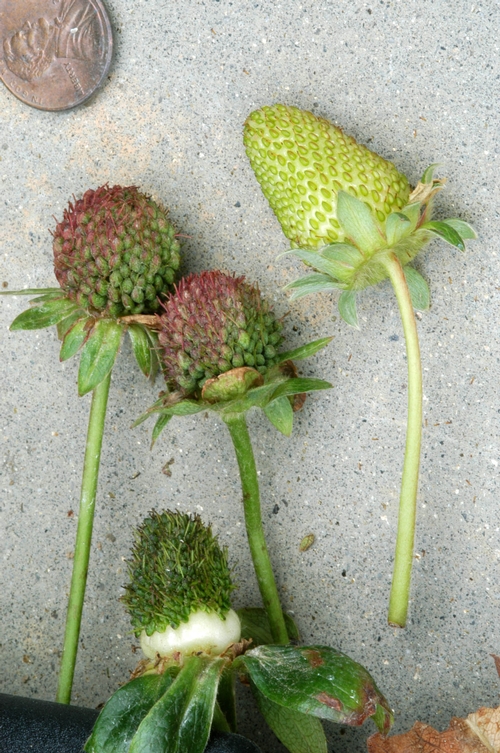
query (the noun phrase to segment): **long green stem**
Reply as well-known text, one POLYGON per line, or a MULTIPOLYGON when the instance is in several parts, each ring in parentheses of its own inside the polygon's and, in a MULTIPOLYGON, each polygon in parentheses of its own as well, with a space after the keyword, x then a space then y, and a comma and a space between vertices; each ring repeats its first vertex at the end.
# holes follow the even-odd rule
POLYGON ((273 640, 280 644, 287 644, 289 641, 286 627, 262 526, 259 486, 254 456, 244 414, 237 414, 224 418, 229 429, 234 446, 240 473, 243 495, 244 512, 247 535, 261 596, 269 619, 273 640))
POLYGON ((406 343, 408 370, 408 408, 406 444, 401 486, 394 568, 389 605, 388 621, 391 625, 404 627, 406 623, 409 598, 414 541, 422 427, 422 373, 417 328, 410 294, 403 269, 395 254, 389 254, 385 260, 385 265, 395 292, 401 316, 406 343))
POLYGON ((59 682, 56 700, 61 703, 70 704, 71 693, 77 653, 88 568, 93 525, 96 494, 102 441, 111 375, 111 371, 94 390, 91 405, 84 462, 73 568, 68 606, 63 651, 59 675, 59 682))

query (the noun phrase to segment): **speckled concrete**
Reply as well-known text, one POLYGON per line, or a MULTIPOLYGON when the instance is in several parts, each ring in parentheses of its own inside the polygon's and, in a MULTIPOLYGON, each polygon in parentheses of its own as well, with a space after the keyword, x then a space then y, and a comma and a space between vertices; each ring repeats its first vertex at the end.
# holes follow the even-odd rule
MULTIPOLYGON (((249 418, 262 484, 264 523, 285 606, 293 610, 305 641, 333 644, 369 667, 395 708, 398 732, 419 719, 444 729, 452 715, 465 715, 481 705, 498 705, 500 684, 489 653, 500 652, 499 513, 498 501, 499 373, 498 159, 499 3, 450 0, 280 2, 113 0, 108 5, 115 29, 116 55, 106 86, 89 104, 59 115, 30 109, 0 86, 0 278, 10 289, 54 285, 50 229, 72 195, 105 182, 138 185, 169 206, 174 223, 184 235, 184 272, 221 267, 255 280, 285 319, 289 345, 332 334, 330 349, 304 363, 303 373, 332 380, 335 389, 309 398, 289 440, 277 434, 258 413, 249 418), (275 258, 287 243, 255 180, 242 148, 242 122, 252 109, 280 100, 324 115, 397 165, 414 182, 430 162, 441 162, 450 182, 436 203, 439 216, 456 215, 473 223, 480 235, 464 255, 437 241, 418 259, 417 266, 430 283, 433 307, 419 321, 424 372, 425 422, 410 622, 405 632, 387 628, 386 619, 403 449, 406 402, 404 341, 392 291, 385 284, 360 297, 361 330, 356 332, 339 321, 333 296, 325 295, 289 305, 281 287, 296 276, 300 264, 275 258), (317 541, 306 553, 298 552, 301 538, 312 531, 317 541)), ((23 298, 0 299, 1 456, 0 691, 50 699, 54 697, 70 573, 89 398, 76 395, 77 359, 60 364, 55 330, 9 334, 8 324, 27 304, 23 298)), ((229 547, 240 586, 235 598, 237 606, 260 603, 246 545, 235 460, 226 429, 212 416, 174 420, 152 453, 149 449, 150 424, 130 431, 130 424, 154 399, 159 388, 144 383, 125 344, 114 371, 104 443, 91 566, 73 701, 91 707, 105 700, 135 665, 128 620, 118 600, 133 527, 152 506, 201 511, 229 547), (160 472, 164 463, 172 458, 171 478, 160 472)), ((265 753, 285 750, 266 730, 243 691, 243 732, 261 744, 265 753)), ((362 751, 373 725, 354 730, 327 727, 332 751, 362 751)))

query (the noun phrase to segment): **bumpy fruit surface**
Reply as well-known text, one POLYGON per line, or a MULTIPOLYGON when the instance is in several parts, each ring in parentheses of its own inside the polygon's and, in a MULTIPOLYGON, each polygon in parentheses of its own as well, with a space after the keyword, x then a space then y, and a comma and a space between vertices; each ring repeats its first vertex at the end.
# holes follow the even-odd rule
POLYGON ((165 210, 134 186, 126 187, 105 185, 95 190, 87 190, 82 198, 69 205, 53 233, 54 267, 56 277, 62 289, 84 309, 94 314, 113 317, 134 314, 151 314, 159 309, 158 297, 169 291, 180 263, 179 244, 175 237, 175 229, 169 221, 165 210))
POLYGON ((175 292, 164 305, 159 336, 164 373, 168 384, 188 395, 197 394, 207 380, 233 369, 246 366, 254 368, 263 374, 278 361, 277 350, 282 341, 282 324, 274 315, 266 301, 262 299, 259 290, 246 282, 243 277, 237 278, 217 271, 194 274, 181 280, 175 292))
POLYGON ((137 530, 131 558, 128 563, 130 581, 125 587, 125 593, 122 598, 131 616, 132 625, 137 635, 144 631, 149 637, 155 632, 163 632, 168 626, 175 628, 187 621, 192 613, 202 611, 224 617, 230 609, 230 595, 233 589, 227 558, 227 550, 220 547, 209 526, 205 526, 199 516, 169 511, 159 513, 153 510, 137 530))
POLYGON ((261 108, 250 115, 245 124, 244 139, 247 154, 256 176, 292 247, 317 248, 345 240, 345 233, 338 220, 336 208, 338 191, 345 191, 367 204, 371 209, 375 220, 382 226, 390 213, 401 210, 408 202, 411 190, 406 177, 397 171, 394 165, 355 141, 330 122, 311 113, 294 107, 279 104, 261 108))

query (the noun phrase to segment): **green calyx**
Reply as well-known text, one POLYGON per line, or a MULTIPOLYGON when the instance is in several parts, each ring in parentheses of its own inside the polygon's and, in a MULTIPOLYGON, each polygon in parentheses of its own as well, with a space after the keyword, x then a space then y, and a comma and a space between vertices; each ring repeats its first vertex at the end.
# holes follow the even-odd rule
POLYGON ((125 587, 125 593, 122 599, 130 614, 133 628, 137 636, 144 630, 148 637, 155 632, 163 632, 168 626, 176 628, 194 612, 199 611, 214 613, 223 619, 230 608, 230 596, 233 588, 226 549, 220 547, 209 526, 205 526, 199 516, 169 511, 159 513, 153 510, 136 531, 134 544, 128 566, 130 581, 125 587))
POLYGON ((298 378, 293 361, 307 358, 328 345, 332 338, 328 337, 317 340, 293 350, 279 353, 276 357, 276 363, 263 375, 255 369, 244 367, 233 369, 210 380, 206 381, 199 398, 184 397, 180 391, 166 392, 141 416, 135 421, 135 427, 153 415, 157 415, 157 420, 152 434, 154 443, 173 416, 188 416, 204 411, 213 411, 226 421, 253 408, 260 408, 275 427, 288 437, 292 432, 294 411, 300 410, 307 392, 328 389, 332 386, 329 382, 314 378, 298 378))
MULTIPOLYGON (((293 107, 277 105, 252 112, 245 125, 244 142, 252 167, 264 193, 276 214, 294 250, 290 252, 315 271, 287 285, 293 298, 338 289, 344 291, 339 301, 339 313, 350 324, 357 325, 355 293, 388 277, 387 258, 394 255, 404 268, 433 237, 439 237, 461 250, 465 248, 464 241, 475 237, 474 229, 457 218, 437 222, 431 220, 433 198, 446 181, 433 178, 435 164, 429 167, 412 193, 405 176, 399 173, 394 165, 357 143, 328 121, 293 107)), ((414 307, 422 309, 429 305, 429 292, 426 283, 418 272, 410 267, 406 276, 414 307)))

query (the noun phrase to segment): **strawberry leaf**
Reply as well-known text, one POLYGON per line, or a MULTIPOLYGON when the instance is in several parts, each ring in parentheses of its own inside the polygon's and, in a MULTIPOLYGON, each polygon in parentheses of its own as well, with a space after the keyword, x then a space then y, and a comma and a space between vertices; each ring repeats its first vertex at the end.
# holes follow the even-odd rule
POLYGON ((410 294, 413 308, 421 311, 429 309, 430 304, 430 291, 427 283, 420 273, 414 268, 410 266, 404 266, 403 269, 410 294))
POLYGON ((220 658, 209 660, 196 656, 188 658, 173 683, 141 722, 129 748, 130 753, 203 753, 209 737, 214 710, 219 680, 225 661, 220 658))
POLYGON ((87 753, 122 753, 127 750, 134 735, 140 723, 157 701, 161 698, 175 679, 171 673, 166 672, 158 675, 144 675, 128 682, 111 696, 102 710, 97 720, 91 735, 84 748, 87 753))
POLYGON ((276 429, 286 436, 291 436, 293 428, 293 410, 289 400, 286 396, 274 400, 267 405, 263 407, 263 411, 272 424, 274 425, 276 429))
POLYGON ((327 742, 321 721, 317 717, 304 714, 293 709, 287 708, 271 701, 254 688, 254 692, 259 708, 267 723, 281 743, 292 753, 327 753, 327 742))
POLYGON ((120 346, 122 335, 124 330, 123 326, 111 320, 102 319, 97 321, 82 351, 78 376, 78 393, 82 396, 91 391, 107 376, 113 367, 120 346))
POLYGON ((317 273, 313 273, 292 282, 286 285, 283 290, 292 290, 290 300, 296 300, 307 295, 315 293, 326 292, 343 287, 341 284, 334 282, 331 278, 326 275, 317 273))
POLYGON ((353 291, 344 291, 341 295, 338 302, 338 307, 340 315, 345 322, 351 326, 359 329, 356 304, 356 293, 353 291))
POLYGON ((417 201, 407 205, 400 212, 411 222, 410 233, 415 229, 420 218, 422 206, 421 202, 417 201))
POLYGON ((281 363, 287 360, 302 360, 311 356, 329 344, 333 338, 331 337, 325 337, 304 345, 292 350, 286 351, 282 353, 278 353, 279 363, 281 363))
POLYGON ((337 217, 346 234, 353 242, 357 246, 364 252, 370 254, 384 246, 385 242, 373 217, 371 210, 366 204, 345 191, 339 191, 337 203, 337 217))
POLYGON ((362 724, 368 717, 373 717, 380 731, 388 732, 393 720, 390 708, 367 670, 347 656, 327 646, 301 646, 263 645, 246 653, 239 661, 245 666, 251 681, 262 695, 272 702, 290 709, 336 722, 357 726, 362 724))
POLYGON ((64 337, 60 352, 60 360, 64 361, 70 358, 77 353, 80 348, 89 336, 89 332, 86 326, 89 320, 87 316, 78 319, 74 324, 67 332, 64 337))
POLYGON ((56 324, 66 318, 78 308, 76 304, 66 298, 60 298, 43 302, 40 306, 36 306, 23 312, 15 318, 10 327, 10 331, 23 330, 31 330, 44 328, 56 324))
POLYGON ((430 221, 422 225, 421 228, 427 230, 441 238, 450 244, 456 247, 461 251, 465 251, 465 243, 455 228, 443 221, 430 221))

